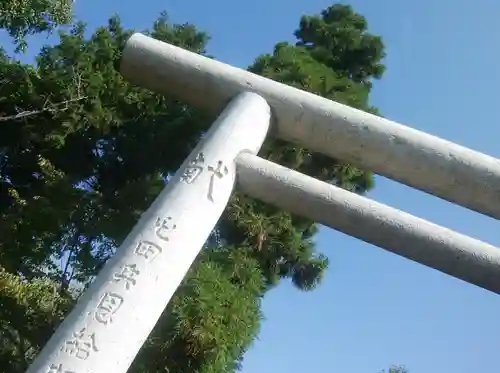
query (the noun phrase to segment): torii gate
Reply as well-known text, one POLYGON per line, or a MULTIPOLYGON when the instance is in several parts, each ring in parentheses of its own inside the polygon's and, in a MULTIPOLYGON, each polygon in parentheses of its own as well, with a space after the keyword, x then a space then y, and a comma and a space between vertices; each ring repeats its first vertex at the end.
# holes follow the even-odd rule
POLYGON ((500 160, 430 135, 196 54, 137 33, 128 40, 121 63, 121 72, 130 82, 160 93, 170 94, 194 106, 222 113, 138 223, 34 361, 26 373, 125 373, 148 336, 223 212, 234 187, 252 197, 259 199, 493 292, 500 294, 500 250, 495 247, 265 160, 256 155, 269 132, 281 139, 300 144, 311 150, 348 162, 496 219, 500 219, 500 160))

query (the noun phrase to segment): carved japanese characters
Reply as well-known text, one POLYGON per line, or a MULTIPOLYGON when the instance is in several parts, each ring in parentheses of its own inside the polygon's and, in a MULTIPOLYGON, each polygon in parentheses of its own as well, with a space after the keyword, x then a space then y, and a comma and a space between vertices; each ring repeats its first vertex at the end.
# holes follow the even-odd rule
MULTIPOLYGON (((213 202, 215 201, 216 181, 220 179, 229 174, 229 170, 222 160, 218 160, 215 165, 209 165, 206 167, 207 171, 211 173, 207 196, 208 199, 213 202)), ((205 157, 203 153, 199 153, 188 165, 185 169, 180 180, 188 184, 193 184, 200 175, 201 175, 205 168, 205 157)))

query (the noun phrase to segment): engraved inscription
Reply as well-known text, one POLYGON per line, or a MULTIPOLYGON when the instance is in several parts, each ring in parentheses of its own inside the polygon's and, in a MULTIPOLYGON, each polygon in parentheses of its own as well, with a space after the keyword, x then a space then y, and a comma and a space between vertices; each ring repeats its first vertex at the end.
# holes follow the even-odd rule
POLYGON ((99 322, 106 325, 112 322, 112 318, 121 306, 124 301, 123 297, 115 293, 105 293, 101 299, 94 314, 95 319, 99 322))
POLYGON ((176 229, 176 225, 172 223, 171 224, 172 217, 168 217, 164 219, 162 219, 158 217, 155 223, 155 232, 157 237, 165 241, 169 241, 169 239, 168 234, 172 231, 176 229))
MULTIPOLYGON (((205 157, 203 153, 199 153, 188 165, 185 169, 181 177, 181 181, 190 184, 194 183, 195 181, 203 171, 205 164, 205 157)), ((228 167, 224 164, 222 160, 219 160, 216 165, 217 166, 208 165, 207 170, 212 173, 209 186, 208 199, 213 202, 215 200, 214 196, 215 192, 214 188, 215 188, 216 179, 221 179, 229 173, 228 167)))
POLYGON ((188 184, 192 184, 198 177, 202 172, 204 166, 205 158, 203 153, 199 153, 195 158, 195 159, 190 162, 184 171, 181 177, 181 181, 185 182, 188 184))
POLYGON ((221 179, 228 174, 229 170, 228 170, 227 166, 224 165, 223 161, 219 160, 217 163, 217 166, 208 166, 208 171, 212 173, 211 179, 210 180, 208 196, 209 200, 214 201, 214 196, 216 179, 221 179))
POLYGON ((138 269, 136 264, 127 264, 122 267, 121 272, 115 273, 113 277, 116 282, 121 282, 121 281, 125 282, 125 286, 126 290, 130 290, 131 287, 136 285, 136 278, 140 273, 139 269, 138 269))
POLYGON ((62 364, 53 364, 49 366, 46 372, 47 373, 76 373, 73 371, 65 370, 62 364))
POLYGON ((143 257, 146 259, 151 261, 162 252, 162 248, 157 244, 150 241, 140 241, 137 245, 134 251, 135 254, 143 257))
POLYGON ((87 333, 86 328, 82 328, 79 332, 74 332, 71 339, 67 340, 64 346, 60 349, 62 350, 70 355, 75 357, 81 360, 86 360, 90 355, 93 351, 98 353, 98 349, 95 342, 95 333, 87 333))

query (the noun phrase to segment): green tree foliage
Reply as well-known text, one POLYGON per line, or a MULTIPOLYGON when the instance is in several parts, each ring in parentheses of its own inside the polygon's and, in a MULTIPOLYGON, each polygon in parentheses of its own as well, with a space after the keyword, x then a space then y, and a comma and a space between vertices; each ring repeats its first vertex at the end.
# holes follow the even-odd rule
MULTIPOLYGON (((77 22, 69 32, 61 33, 59 44, 43 48, 33 66, 13 61, 4 52, 0 56, 0 215, 5 224, 0 227, 0 263, 12 279, 3 291, 9 297, 19 283, 32 284, 42 278, 47 287, 32 296, 42 298, 50 290, 62 299, 73 298, 71 283, 88 284, 164 185, 168 176, 176 170, 214 118, 177 101, 128 84, 117 71, 123 45, 132 32, 123 28, 118 18, 114 18, 87 38, 84 24, 77 22)), ((213 234, 136 360, 131 371, 141 373, 165 371, 211 373, 232 372, 240 366, 243 355, 257 335, 261 319, 260 302, 267 291, 284 279, 289 279, 301 290, 311 290, 319 283, 328 263, 326 256, 316 252, 312 241, 317 228, 314 223, 235 193, 213 234)), ((261 56, 249 67, 250 71, 368 111, 376 111, 369 104, 370 78, 380 78, 382 71, 383 46, 380 39, 368 33, 365 19, 347 6, 332 6, 317 16, 303 18, 296 33, 297 44, 278 43, 272 54, 261 56)), ((281 141, 268 140, 261 154, 274 161, 358 193, 363 193, 374 185, 371 173, 281 141)), ((153 37, 205 55, 208 36, 190 24, 172 25, 163 13, 148 33, 153 37)), ((33 327, 32 332, 23 334, 30 351, 15 355, 15 346, 10 344, 2 351, 20 364, 26 364, 51 332, 33 327)), ((33 302, 33 314, 49 318, 41 301, 39 310, 33 302)), ((46 325, 57 325, 57 319, 47 319, 46 325)), ((14 302, 5 312, 19 306, 14 302)))
POLYGON ((208 249, 202 253, 179 289, 132 367, 131 371, 143 373, 166 371, 186 373, 195 371, 207 373, 232 372, 239 368, 245 351, 258 334, 261 317, 260 304, 262 292, 264 285, 262 275, 257 262, 248 256, 247 250, 229 247, 224 249, 208 249))
MULTIPOLYGON (((36 274, 41 265, 48 265, 47 257, 63 257, 71 250, 71 267, 86 277, 93 274, 87 270, 98 266, 110 256, 114 241, 121 241, 140 215, 164 185, 164 176, 174 171, 199 138, 208 121, 198 113, 179 103, 127 84, 115 69, 124 43, 131 32, 122 29, 117 18, 112 18, 107 28, 98 29, 88 41, 84 36, 84 25, 78 23, 70 33, 62 34, 60 45, 43 48, 37 60, 37 68, 8 61, 0 67, 4 72, 4 83, 0 88, 0 111, 3 115, 0 146, 1 187, 0 191, 1 213, 18 221, 18 227, 4 226, 0 252, 11 252, 5 269, 30 277, 36 274), (49 206, 41 211, 47 216, 30 213, 30 205, 34 213, 42 198, 47 198, 49 206), (15 205, 23 205, 23 219, 17 219, 20 208, 15 205), (30 244, 31 237, 44 238, 30 244), (17 112, 27 114, 17 119, 17 112)), ((161 18, 150 33, 156 38, 168 40, 200 52, 206 37, 191 27, 180 26, 172 28, 161 18)))
POLYGON ((300 28, 294 33, 298 40, 297 45, 305 47, 317 61, 329 67, 337 73, 347 77, 356 83, 361 83, 371 87, 371 78, 380 79, 386 68, 381 62, 385 55, 383 42, 380 37, 368 33, 368 25, 366 19, 361 15, 353 11, 352 7, 339 4, 335 4, 322 11, 320 16, 303 16, 300 22, 300 28))
POLYGON ((68 24, 71 20, 72 16, 72 0, 2 0, 0 3, 0 29, 5 29, 14 40, 20 50, 26 48, 26 36, 42 32, 50 32, 60 25, 68 24))
MULTIPOLYGON (((391 366, 387 372, 388 373, 409 373, 409 372, 405 367, 401 366, 391 366)), ((380 372, 383 373, 385 373, 385 371, 380 372)))
POLYGON ((57 289, 49 279, 38 279, 28 282, 16 275, 10 274, 0 267, 0 364, 3 373, 20 373, 26 371, 28 363, 36 354, 55 330, 56 326, 61 322, 69 308, 73 303, 73 299, 68 296, 60 296, 57 289))

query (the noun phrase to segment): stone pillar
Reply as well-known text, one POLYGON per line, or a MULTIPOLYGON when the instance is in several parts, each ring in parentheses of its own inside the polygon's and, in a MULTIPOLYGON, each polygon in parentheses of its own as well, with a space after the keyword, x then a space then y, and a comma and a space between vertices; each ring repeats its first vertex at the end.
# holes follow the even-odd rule
POLYGON ((27 371, 29 373, 125 373, 192 264, 224 210, 233 189, 235 178, 235 157, 242 151, 257 153, 266 137, 270 120, 270 108, 264 99, 254 93, 242 93, 232 100, 152 205, 144 214, 112 258, 105 266, 89 289, 81 298, 27 371))

